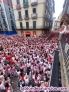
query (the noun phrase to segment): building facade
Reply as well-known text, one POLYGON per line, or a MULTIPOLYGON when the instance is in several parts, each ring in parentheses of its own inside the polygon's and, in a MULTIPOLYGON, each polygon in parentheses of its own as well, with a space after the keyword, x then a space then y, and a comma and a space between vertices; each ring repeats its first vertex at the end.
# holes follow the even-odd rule
POLYGON ((47 29, 51 28, 52 24, 52 20, 54 8, 53 9, 54 5, 54 1, 52 0, 12 0, 14 12, 15 19, 16 23, 16 27, 18 32, 20 35, 23 34, 26 36, 29 35, 29 36, 34 34, 39 35, 43 32, 44 32, 45 29, 47 29))
POLYGON ((69 0, 65 0, 64 3, 63 8, 61 21, 61 26, 63 22, 67 22, 65 23, 69 24, 69 0))
POLYGON ((14 15, 13 10, 12 1, 10 0, 0 0, 0 32, 3 31, 1 32, 6 31, 11 31, 16 30, 15 18, 14 15))
POLYGON ((53 22, 52 31, 57 30, 61 27, 60 26, 62 15, 62 11, 57 18, 58 19, 54 18, 53 17, 53 22))

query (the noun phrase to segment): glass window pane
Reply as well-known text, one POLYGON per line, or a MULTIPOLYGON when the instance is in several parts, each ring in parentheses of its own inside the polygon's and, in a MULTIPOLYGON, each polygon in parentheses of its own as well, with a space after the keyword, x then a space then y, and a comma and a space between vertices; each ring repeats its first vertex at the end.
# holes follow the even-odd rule
POLYGON ((20 4, 19 0, 15 1, 18 3, 16 4, 20 4))
POLYGON ((26 28, 29 28, 29 22, 26 22, 26 28))
POLYGON ((33 8, 33 13, 36 13, 36 8, 33 8))
POLYGON ((25 10, 25 15, 28 15, 28 10, 25 10))
POLYGON ((36 21, 33 21, 33 28, 36 28, 36 21))
POLYGON ((19 11, 18 14, 19 18, 21 18, 21 11, 19 11))
POLYGON ((22 30, 23 27, 22 22, 20 22, 20 27, 22 30))

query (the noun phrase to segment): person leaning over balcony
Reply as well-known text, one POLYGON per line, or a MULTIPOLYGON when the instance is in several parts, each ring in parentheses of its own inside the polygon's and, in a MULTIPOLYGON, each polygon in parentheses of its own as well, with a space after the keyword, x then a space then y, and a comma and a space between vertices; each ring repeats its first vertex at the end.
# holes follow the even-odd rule
POLYGON ((67 28, 67 23, 65 21, 61 27, 62 31, 60 32, 59 33, 59 39, 60 41, 62 37, 62 33, 63 34, 66 32, 67 28))

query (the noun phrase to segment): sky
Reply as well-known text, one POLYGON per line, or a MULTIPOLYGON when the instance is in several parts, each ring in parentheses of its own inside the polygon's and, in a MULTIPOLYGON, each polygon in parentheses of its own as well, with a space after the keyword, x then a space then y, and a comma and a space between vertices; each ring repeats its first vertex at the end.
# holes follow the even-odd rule
POLYGON ((59 16, 63 9, 64 0, 55 0, 55 12, 54 17, 58 18, 57 17, 59 16))

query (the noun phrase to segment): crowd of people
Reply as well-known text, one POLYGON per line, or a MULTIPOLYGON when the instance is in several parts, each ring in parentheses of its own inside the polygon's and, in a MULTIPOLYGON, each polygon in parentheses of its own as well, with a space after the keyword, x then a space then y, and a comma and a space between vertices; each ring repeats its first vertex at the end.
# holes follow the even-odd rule
POLYGON ((49 35, 49 37, 44 37, 40 36, 38 37, 36 36, 25 38, 23 36, 13 35, 12 36, 0 35, 0 92, 13 92, 13 91, 11 76, 19 78, 18 79, 18 88, 26 86, 32 87, 36 86, 41 87, 48 87, 50 83, 51 74, 53 61, 54 57, 54 51, 58 49, 58 44, 57 46, 58 41, 57 39, 57 35, 52 35, 54 36, 49 35))

